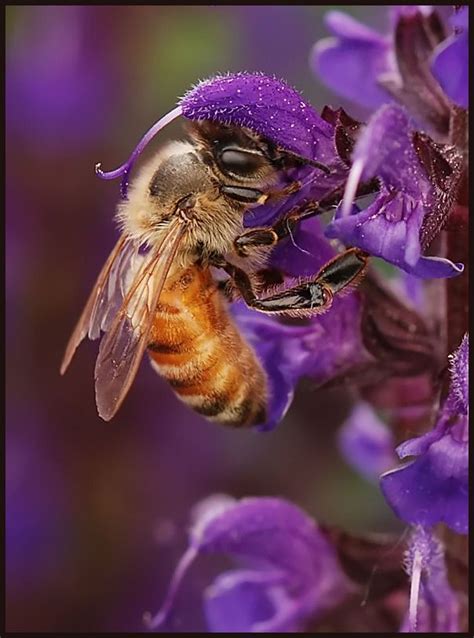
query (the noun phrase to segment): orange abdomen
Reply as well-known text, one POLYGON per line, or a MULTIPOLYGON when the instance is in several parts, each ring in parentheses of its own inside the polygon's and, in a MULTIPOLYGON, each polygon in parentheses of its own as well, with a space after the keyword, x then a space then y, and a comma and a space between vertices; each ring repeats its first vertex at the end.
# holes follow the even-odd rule
POLYGON ((239 332, 228 313, 225 301, 218 290, 209 270, 193 266, 171 277, 162 292, 151 332, 148 352, 157 371, 167 379, 179 397, 195 410, 209 419, 233 426, 244 426, 264 422, 267 399, 267 384, 265 374, 252 349, 239 332))

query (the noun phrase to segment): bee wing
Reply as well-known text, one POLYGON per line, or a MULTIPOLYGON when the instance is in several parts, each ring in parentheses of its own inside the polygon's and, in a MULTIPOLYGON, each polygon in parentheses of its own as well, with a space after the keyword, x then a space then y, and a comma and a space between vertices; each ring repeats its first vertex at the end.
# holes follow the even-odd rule
POLYGON ((95 368, 96 403, 99 415, 105 420, 110 420, 120 407, 135 377, 144 352, 148 344, 148 338, 153 322, 156 307, 167 276, 184 232, 184 224, 178 222, 172 226, 160 244, 152 249, 143 261, 128 291, 118 312, 101 342, 95 368))
POLYGON ((88 333, 90 339, 99 338, 101 329, 106 329, 114 308, 117 310, 121 302, 121 282, 132 255, 138 251, 137 243, 128 240, 126 236, 122 235, 110 254, 98 277, 77 323, 68 342, 60 369, 61 374, 65 373, 71 361, 78 346, 88 333))
POLYGON ((136 241, 128 240, 118 255, 110 271, 104 293, 98 300, 91 317, 88 333, 89 338, 93 340, 100 337, 101 332, 107 332, 114 318, 121 307, 124 297, 124 288, 129 277, 135 260, 139 253, 140 243, 136 241))

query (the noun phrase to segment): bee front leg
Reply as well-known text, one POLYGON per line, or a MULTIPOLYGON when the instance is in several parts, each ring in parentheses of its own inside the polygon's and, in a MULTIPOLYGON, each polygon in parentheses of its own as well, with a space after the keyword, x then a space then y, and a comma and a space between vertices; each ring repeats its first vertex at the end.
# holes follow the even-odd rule
POLYGON ((237 267, 223 259, 214 264, 227 272, 247 305, 252 308, 266 313, 285 314, 296 316, 310 316, 326 311, 331 305, 335 295, 350 291, 359 282, 366 270, 369 256, 358 248, 350 248, 334 258, 324 266, 320 270, 314 277, 297 285, 266 297, 259 298, 255 293, 250 276, 242 269, 237 267))
POLYGON ((234 241, 234 248, 238 255, 242 257, 246 257, 251 253, 252 249, 268 246, 273 246, 286 237, 290 235, 297 224, 303 220, 321 213, 319 202, 313 201, 303 207, 296 207, 284 218, 278 221, 274 226, 253 228, 239 235, 234 241))

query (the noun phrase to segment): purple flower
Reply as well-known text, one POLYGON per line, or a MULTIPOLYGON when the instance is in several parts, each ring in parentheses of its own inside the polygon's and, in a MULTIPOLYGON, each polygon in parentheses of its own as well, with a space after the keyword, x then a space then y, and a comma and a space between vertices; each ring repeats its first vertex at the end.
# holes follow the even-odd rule
POLYGON ((198 505, 190 535, 189 546, 176 569, 167 597, 161 609, 154 618, 147 618, 147 623, 153 630, 166 623, 172 611, 177 590, 186 572, 197 557, 206 554, 224 554, 244 562, 246 566, 234 569, 219 576, 204 592, 205 613, 211 632, 249 632, 298 631, 307 619, 315 617, 336 605, 351 589, 351 585, 342 572, 333 548, 312 519, 295 506, 280 498, 247 498, 237 501, 229 497, 216 496, 198 505))
POLYGON ((443 522, 458 534, 466 534, 468 530, 468 405, 467 401, 468 367, 468 336, 466 335, 457 351, 451 357, 451 384, 448 396, 440 408, 433 430, 419 437, 405 441, 396 449, 400 459, 411 456, 415 459, 398 468, 385 473, 381 480, 381 487, 386 499, 398 516, 407 522, 428 526, 443 522))
POLYGON ((459 631, 459 604, 456 594, 449 584, 443 548, 440 542, 429 529, 418 526, 413 529, 409 541, 405 559, 405 568, 410 577, 410 599, 409 610, 401 628, 401 632, 428 632, 455 633, 459 631))
POLYGON ((205 119, 248 128, 274 142, 281 147, 310 159, 316 159, 321 162, 328 163, 333 159, 334 152, 332 144, 333 130, 302 97, 300 93, 281 80, 258 73, 239 73, 213 77, 200 83, 185 95, 181 101, 183 116, 193 120, 205 119))
MULTIPOLYGON (((447 94, 462 100, 467 93, 467 33, 456 39, 445 40, 444 27, 439 15, 431 6, 398 6, 392 10, 393 32, 383 36, 341 12, 330 12, 325 20, 334 37, 323 39, 314 46, 310 61, 312 69, 334 91, 358 104, 374 109, 395 99, 406 106, 417 120, 427 125, 439 136, 448 136, 451 104, 441 87, 447 88, 447 94), (432 74, 431 65, 435 50, 438 54, 432 74)), ((456 18, 457 24, 467 19, 456 18)))
POLYGON ((338 437, 339 446, 348 463, 369 480, 377 480, 382 473, 395 465, 396 459, 394 450, 395 444, 393 435, 386 425, 380 420, 369 404, 361 402, 354 409, 340 430, 338 437))
POLYGON ((390 100, 391 96, 379 83, 378 78, 389 71, 393 73, 395 66, 390 37, 381 35, 343 12, 331 11, 325 15, 325 23, 333 36, 319 41, 315 44, 310 57, 310 64, 313 71, 327 86, 340 95, 368 108, 376 108, 390 100))
POLYGON ((421 256, 420 232, 424 218, 436 206, 435 190, 419 162, 412 140, 413 133, 410 129, 410 119, 405 110, 395 105, 384 105, 375 113, 357 141, 353 155, 353 164, 347 184, 343 203, 339 206, 333 221, 326 229, 326 235, 367 251, 371 255, 378 256, 410 273, 423 278, 434 278, 454 276, 462 272, 463 266, 439 257, 421 256), (375 176, 380 180, 379 196, 363 211, 351 205, 360 180, 367 180, 375 176))
POLYGON ((432 63, 432 71, 445 92, 455 103, 464 108, 468 108, 468 84, 469 80, 468 65, 469 38, 468 31, 468 7, 464 6, 450 18, 450 23, 455 29, 455 33, 437 46, 432 63))

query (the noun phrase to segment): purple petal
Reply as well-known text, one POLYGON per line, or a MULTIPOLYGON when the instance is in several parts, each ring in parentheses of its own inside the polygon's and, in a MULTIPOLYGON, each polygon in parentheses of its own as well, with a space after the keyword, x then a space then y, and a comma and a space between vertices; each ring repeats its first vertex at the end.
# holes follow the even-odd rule
POLYGON ((192 532, 193 545, 202 553, 227 553, 237 557, 256 558, 271 567, 286 571, 290 575, 307 578, 315 574, 327 563, 334 566, 335 556, 329 544, 320 532, 312 519, 291 503, 277 498, 245 498, 225 509, 223 513, 207 521, 204 529, 199 525, 199 533, 192 532))
POLYGON ((204 598, 206 619, 211 632, 245 632, 296 631, 298 627, 297 621, 301 618, 302 614, 297 601, 289 599, 284 586, 285 582, 285 573, 275 571, 234 570, 220 575, 205 592, 204 598))
POLYGON ((307 359, 311 356, 311 351, 305 347, 304 339, 308 332, 308 328, 300 326, 288 326, 281 324, 275 319, 250 309, 242 302, 232 304, 231 314, 249 343, 254 349, 267 375, 269 395, 267 419, 265 423, 259 424, 257 428, 263 431, 272 429, 282 420, 293 400, 294 388, 298 379, 304 372, 307 359))
POLYGON ((431 67, 433 73, 447 95, 457 104, 468 109, 468 87, 469 81, 468 58, 469 47, 468 34, 468 7, 464 7, 458 12, 453 15, 450 21, 453 26, 461 30, 461 33, 454 34, 443 42, 436 48, 431 67))
POLYGON ((247 623, 259 623, 259 627, 254 627, 254 631, 289 631, 305 618, 336 603, 347 590, 348 585, 339 567, 334 550, 319 531, 313 520, 291 503, 277 498, 245 498, 208 523, 199 535, 199 550, 206 553, 224 553, 237 557, 256 560, 261 564, 260 578, 253 574, 249 583, 249 572, 239 572, 225 575, 213 588, 216 597, 211 612, 213 618, 223 630, 230 631, 229 618, 225 619, 225 610, 215 608, 222 602, 228 611, 229 606, 244 608, 247 623), (230 586, 232 593, 225 592, 225 585, 230 586), (274 607, 273 614, 269 614, 271 603, 274 607), (263 612, 268 614, 266 618, 260 617, 263 612))
POLYGON ((468 88, 469 83, 468 62, 468 55, 469 45, 467 32, 459 35, 449 38, 437 47, 435 56, 431 68, 434 75, 447 95, 458 105, 464 108, 468 108, 469 95, 468 88))
POLYGON ((366 107, 375 108, 391 100, 390 96, 378 83, 379 76, 392 70, 392 63, 390 55, 390 44, 388 40, 342 12, 332 11, 325 18, 326 24, 335 37, 323 39, 316 44, 311 52, 310 63, 312 70, 323 80, 326 85, 340 95, 366 107))
POLYGON ((339 432, 338 439, 339 446, 348 463, 369 480, 377 479, 384 472, 396 464, 395 445, 394 439, 390 430, 377 416, 369 404, 359 403, 344 424, 339 432))
POLYGON ((319 116, 297 91, 281 80, 258 73, 240 73, 213 77, 201 82, 185 95, 180 103, 184 116, 192 120, 206 119, 245 127, 275 142, 278 146, 308 158, 328 163, 334 158, 334 147, 332 141, 333 128, 319 116))
POLYGON ((468 31, 469 25, 469 6, 461 6, 451 15, 449 21, 452 26, 459 29, 468 31))
POLYGON ((360 308, 359 302, 354 294, 341 299, 335 299, 329 311, 310 320, 306 326, 276 324, 264 326, 266 322, 271 323, 267 317, 256 318, 260 315, 243 309, 248 316, 246 321, 236 314, 240 327, 252 343, 269 376, 271 387, 275 388, 274 398, 276 409, 271 409, 272 419, 258 429, 266 430, 275 426, 278 421, 279 407, 286 403, 284 397, 291 401, 295 384, 299 378, 305 376, 311 378, 317 385, 321 385, 343 374, 355 365, 365 362, 368 356, 362 344, 359 326, 360 308), (273 340, 275 348, 268 343, 273 340))
POLYGON ((407 272, 424 279, 437 278, 447 278, 456 276, 460 274, 464 271, 464 265, 461 263, 454 263, 447 259, 439 257, 421 257, 415 265, 410 269, 406 269, 407 272))
POLYGON ((428 447, 417 459, 382 476, 381 487, 386 499, 399 517, 407 522, 430 526, 442 521, 457 533, 465 534, 468 530, 468 442, 457 440, 448 432, 428 447))
POLYGON ((411 456, 419 456, 425 454, 433 443, 440 440, 446 433, 445 421, 439 423, 430 431, 421 436, 407 440, 400 444, 396 449, 399 458, 404 459, 411 456))
POLYGON ((454 263, 446 259, 437 257, 420 257, 419 234, 424 214, 423 207, 400 193, 393 195, 383 191, 370 206, 360 212, 356 206, 352 207, 353 215, 344 216, 342 206, 338 207, 334 220, 327 226, 325 233, 327 237, 340 239, 345 245, 358 247, 372 255, 380 257, 402 269, 407 273, 423 278, 443 278, 459 275, 463 270, 463 265, 454 263))
POLYGON ((423 211, 419 205, 413 210, 408 210, 404 198, 400 195, 393 197, 383 192, 370 206, 364 210, 350 216, 343 216, 341 206, 336 212, 335 218, 326 229, 326 236, 330 238, 339 238, 345 245, 356 246, 374 256, 379 256, 400 267, 409 268, 405 255, 407 246, 407 238, 409 230, 409 219, 416 233, 421 226, 423 211))
POLYGON ((336 10, 328 12, 324 17, 325 24, 332 34, 340 38, 345 38, 349 40, 365 42, 371 42, 375 44, 381 44, 386 42, 386 39, 374 30, 347 14, 336 10))
POLYGON ((336 299, 327 313, 314 318, 306 326, 288 325, 280 324, 275 320, 250 310, 242 304, 233 304, 232 313, 240 328, 255 350, 267 374, 270 389, 269 412, 267 422, 257 427, 261 430, 272 429, 280 422, 293 400, 294 388, 299 378, 307 375, 319 384, 327 382, 362 360, 363 352, 358 321, 360 310, 358 302, 352 294, 344 299, 336 299))
POLYGON ((467 394, 467 381, 468 339, 466 335, 457 351, 451 357, 451 385, 449 393, 441 408, 434 428, 422 436, 406 441, 396 449, 400 458, 415 456, 414 460, 385 474, 381 479, 381 487, 387 500, 397 515, 405 521, 430 526, 442 521, 458 533, 465 534, 468 530, 468 419, 466 402, 467 394))
POLYGON ((415 233, 420 230, 423 214, 422 206, 411 208, 401 194, 393 196, 387 193, 381 193, 371 205, 359 213, 346 217, 342 215, 342 208, 337 209, 334 221, 326 227, 326 237, 337 238, 347 245, 357 246, 375 256, 379 256, 400 267, 408 266, 406 258, 407 242, 410 224, 415 233))
POLYGON ((359 137, 353 153, 353 161, 361 160, 364 166, 362 176, 364 180, 376 176, 380 177, 386 185, 401 190, 405 193, 416 198, 427 196, 431 188, 429 181, 420 164, 412 142, 412 133, 409 116, 405 110, 397 105, 384 105, 374 113, 368 124, 359 137))
POLYGON ((201 542, 201 538, 205 531, 209 523, 213 520, 218 518, 228 510, 232 509, 236 505, 238 501, 234 498, 226 494, 215 493, 196 503, 193 507, 190 514, 191 526, 190 533, 193 547, 199 548, 201 542))

